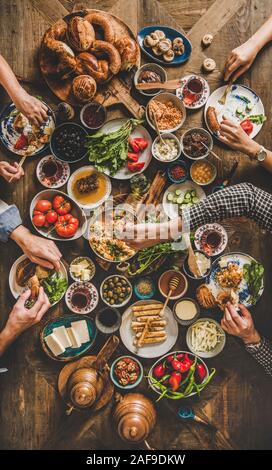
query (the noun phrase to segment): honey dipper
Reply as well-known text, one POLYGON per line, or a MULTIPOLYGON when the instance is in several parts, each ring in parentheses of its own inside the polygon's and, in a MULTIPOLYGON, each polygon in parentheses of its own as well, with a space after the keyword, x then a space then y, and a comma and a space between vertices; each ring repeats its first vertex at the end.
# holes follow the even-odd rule
POLYGON ((164 314, 165 309, 168 304, 169 301, 171 296, 172 292, 176 290, 180 282, 180 280, 177 276, 173 276, 169 281, 168 288, 169 286, 169 291, 166 299, 162 309, 160 313, 160 316, 163 316, 164 314))

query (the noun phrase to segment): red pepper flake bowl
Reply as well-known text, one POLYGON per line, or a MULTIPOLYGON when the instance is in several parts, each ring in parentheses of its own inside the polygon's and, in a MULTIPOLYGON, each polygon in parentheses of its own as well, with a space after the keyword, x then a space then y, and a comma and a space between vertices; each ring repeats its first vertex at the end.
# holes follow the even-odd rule
POLYGON ((165 398, 176 400, 190 397, 200 393, 208 384, 214 375, 215 373, 215 369, 209 370, 205 362, 198 356, 188 351, 173 351, 163 356, 155 362, 149 371, 148 376, 149 385, 153 391, 159 395, 158 401, 165 398), (189 379, 194 376, 193 380, 189 379))
POLYGON ((186 163, 182 160, 177 160, 168 165, 167 172, 167 174, 169 181, 176 184, 185 182, 188 178, 189 176, 188 169, 186 163))
MULTIPOLYGON (((111 379, 115 386, 121 389, 126 390, 131 390, 139 385, 143 377, 143 369, 142 365, 139 360, 134 357, 128 355, 126 356, 122 356, 117 358, 112 364, 110 370, 110 375, 111 379), (122 372, 122 361, 128 365, 130 364, 135 366, 135 372, 138 377, 131 381, 131 383, 123 384, 122 385, 121 380, 126 380, 125 376, 126 372, 122 372), (121 373, 125 377, 122 378, 121 373), (120 379, 118 376, 120 373, 120 379)), ((124 365, 126 368, 125 364, 124 365)))

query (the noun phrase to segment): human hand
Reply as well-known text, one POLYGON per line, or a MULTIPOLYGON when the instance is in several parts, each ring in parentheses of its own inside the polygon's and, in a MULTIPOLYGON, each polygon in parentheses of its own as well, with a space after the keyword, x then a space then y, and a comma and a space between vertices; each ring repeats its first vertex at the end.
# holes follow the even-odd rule
POLYGON ((220 140, 227 145, 233 149, 240 151, 252 157, 256 155, 260 149, 260 145, 249 137, 247 134, 239 124, 227 119, 223 119, 220 125, 220 140))
POLYGON ((40 100, 30 95, 22 88, 20 88, 19 93, 13 98, 17 109, 22 112, 22 114, 28 118, 33 124, 39 127, 49 118, 47 113, 48 109, 44 103, 40 100))
MULTIPOLYGON (((167 239, 162 237, 167 235, 160 233, 164 224, 148 223, 141 223, 133 225, 129 223, 125 225, 124 230, 116 232, 118 238, 125 241, 128 246, 137 251, 153 246, 161 242, 167 239)), ((168 229, 166 226, 166 230, 168 233, 168 229)))
POLYGON ((23 175, 24 177, 24 171, 22 167, 16 162, 15 161, 12 165, 6 161, 1 161, 0 164, 0 175, 8 182, 18 181, 23 175))
POLYGON ((29 298, 31 294, 30 289, 21 294, 19 298, 15 304, 10 314, 5 328, 9 331, 16 337, 24 331, 34 325, 38 323, 49 308, 50 307, 50 303, 47 296, 44 291, 43 287, 40 287, 38 297, 33 307, 29 309, 25 308, 25 303, 29 298))
POLYGON ((40 265, 46 268, 51 269, 55 268, 58 272, 60 268, 60 260, 62 255, 56 245, 52 240, 48 240, 38 236, 33 235, 26 227, 21 225, 12 232, 10 236, 21 248, 26 255, 32 262, 40 265))
POLYGON ((228 57, 226 61, 224 73, 224 80, 227 81, 231 78, 233 82, 245 72, 249 69, 253 62, 258 52, 258 48, 249 40, 240 46, 232 50, 228 57))
POLYGON ((221 325, 224 330, 228 333, 232 335, 236 336, 242 339, 245 344, 250 344, 257 343, 261 340, 260 336, 255 327, 253 321, 252 317, 250 313, 243 305, 239 304, 240 315, 232 304, 228 303, 225 309, 224 316, 221 321, 221 325))

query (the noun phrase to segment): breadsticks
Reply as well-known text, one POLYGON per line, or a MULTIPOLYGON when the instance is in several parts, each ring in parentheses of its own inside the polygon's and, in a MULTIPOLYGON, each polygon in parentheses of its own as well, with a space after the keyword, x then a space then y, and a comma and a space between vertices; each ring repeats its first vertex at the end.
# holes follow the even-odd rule
POLYGON ((131 327, 135 335, 134 341, 134 345, 139 348, 147 344, 154 344, 162 342, 166 339, 167 335, 165 329, 167 323, 165 319, 161 314, 162 310, 162 303, 142 303, 132 307, 132 316, 131 327))

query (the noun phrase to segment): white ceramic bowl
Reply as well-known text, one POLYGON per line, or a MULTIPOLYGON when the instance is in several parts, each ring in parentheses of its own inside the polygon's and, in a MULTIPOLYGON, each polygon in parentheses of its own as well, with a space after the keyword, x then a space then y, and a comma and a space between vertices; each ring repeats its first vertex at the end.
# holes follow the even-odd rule
POLYGON ((197 161, 206 158, 209 154, 213 147, 213 141, 212 137, 208 131, 202 128, 192 128, 188 130, 182 135, 180 143, 181 143, 181 149, 183 154, 188 158, 192 160, 197 161), (193 132, 197 132, 207 137, 209 141, 209 146, 208 144, 209 150, 206 150, 205 154, 204 154, 200 157, 196 157, 196 158, 191 156, 184 150, 184 146, 183 141, 184 137, 193 132))
MULTIPOLYGON (((111 193, 112 189, 112 187, 110 179, 104 172, 103 174, 104 179, 105 177, 106 183, 106 191, 103 197, 95 203, 85 204, 81 203, 81 202, 76 200, 77 204, 84 210, 92 210, 98 207, 104 203, 109 197, 111 193)), ((94 171, 97 173, 101 173, 96 170, 94 166, 90 165, 85 166, 81 167, 74 172, 73 172, 68 181, 67 187, 67 191, 70 198, 74 198, 72 187, 75 177, 83 171, 88 171, 86 170, 94 171)))
POLYGON ((47 235, 47 231, 51 228, 44 229, 37 227, 31 222, 36 231, 41 235, 49 239, 57 241, 68 241, 75 240, 81 237, 86 230, 87 226, 87 221, 86 217, 84 213, 75 200, 63 192, 56 190, 50 189, 52 190, 48 190, 44 190, 35 195, 30 205, 30 218, 32 222, 34 208, 37 202, 45 199, 53 202, 54 197, 58 195, 63 196, 67 200, 71 202, 72 207, 71 214, 79 219, 79 224, 78 229, 74 236, 69 238, 63 238, 59 236, 53 231, 47 235))
POLYGON ((215 179, 217 175, 217 170, 214 164, 209 161, 206 159, 201 159, 201 162, 207 162, 213 170, 213 175, 211 179, 208 182, 202 183, 198 181, 193 177, 192 172, 193 168, 198 164, 198 161, 196 160, 193 162, 190 168, 190 174, 192 181, 201 186, 206 186, 211 184, 215 179))
POLYGON ((165 164, 171 163, 178 159, 180 157, 181 153, 181 147, 179 139, 172 133, 164 133, 163 135, 163 139, 169 138, 174 139, 177 144, 178 148, 178 152, 177 156, 170 160, 164 160, 158 157, 155 152, 155 146, 156 144, 159 140, 159 136, 157 136, 153 142, 152 147, 152 154, 155 159, 163 163, 167 163, 165 164))
MULTIPOLYGON (((156 100, 161 102, 164 103, 171 101, 172 101, 177 108, 181 110, 182 114, 182 118, 179 124, 175 127, 164 130, 160 130, 161 133, 172 133, 176 131, 181 128, 185 121, 186 117, 186 109, 182 101, 175 95, 171 93, 167 92, 163 92, 156 96, 151 99, 148 104, 153 100, 156 100)), ((147 121, 151 127, 155 130, 156 130, 155 126, 152 119, 149 115, 149 110, 147 105, 146 110, 146 117, 147 121)))
MULTIPOLYGON (((142 65, 136 72, 134 76, 134 83, 135 87, 140 82, 138 82, 140 75, 143 71, 151 71, 157 73, 161 78, 162 82, 168 81, 167 80, 167 74, 163 67, 157 64, 153 63, 149 63, 142 65)), ((156 90, 149 90, 151 91, 137 89, 138 92, 146 96, 152 97, 157 95, 162 91, 158 89, 156 90)))
POLYGON ((72 265, 76 265, 78 263, 74 263, 77 261, 79 262, 82 260, 86 259, 92 267, 93 271, 93 272, 90 279, 86 282, 90 282, 93 278, 95 274, 96 270, 96 268, 95 264, 92 259, 86 256, 81 256, 74 258, 72 262, 70 263, 69 268, 69 274, 72 279, 76 282, 84 282, 86 281, 82 281, 79 277, 76 277, 71 271, 71 267, 72 265))
POLYGON ((117 274, 115 275, 111 275, 104 279, 100 286, 100 295, 102 300, 107 306, 115 308, 120 308, 126 305, 130 300, 132 296, 133 290, 132 286, 130 282, 126 277, 122 275, 117 274), (122 303, 118 304, 111 304, 106 301, 103 295, 103 287, 105 283, 115 276, 119 277, 120 279, 124 279, 127 283, 130 288, 131 288, 131 292, 130 294, 122 303))
POLYGON ((225 345, 226 341, 226 336, 224 330, 223 330, 218 322, 211 318, 199 318, 199 319, 189 326, 186 336, 186 340, 188 347, 192 353, 204 358, 210 358, 214 357, 220 353, 223 349, 225 345), (195 324, 203 322, 204 321, 208 321, 214 323, 222 335, 221 339, 220 340, 213 350, 206 352, 195 351, 192 345, 192 329, 195 324))

